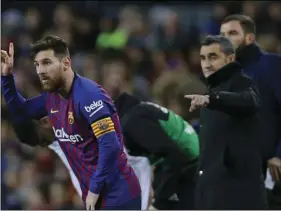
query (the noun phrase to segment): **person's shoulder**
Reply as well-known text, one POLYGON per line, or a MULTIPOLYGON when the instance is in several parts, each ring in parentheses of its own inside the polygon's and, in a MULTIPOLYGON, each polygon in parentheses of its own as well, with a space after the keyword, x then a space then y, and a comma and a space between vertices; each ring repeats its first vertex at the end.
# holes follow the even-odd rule
POLYGON ((95 92, 97 89, 98 91, 99 85, 94 81, 84 77, 77 74, 75 84, 76 86, 74 87, 78 90, 80 89, 87 93, 90 92, 95 92))
POLYGON ((264 58, 272 60, 279 60, 279 62, 281 58, 281 54, 276 53, 264 52, 263 55, 264 58))
POLYGON ((271 79, 272 78, 276 77, 279 78, 279 77, 281 73, 280 69, 281 65, 281 54, 271 53, 264 53, 263 55, 263 59, 266 69, 265 73, 269 74, 271 79))
POLYGON ((245 74, 245 73, 241 71, 239 74, 239 78, 242 80, 248 80, 252 81, 253 79, 249 76, 245 74))
MULTIPOLYGON (((276 67, 278 66, 276 65, 281 65, 281 54, 273 53, 264 52, 262 57, 262 61, 265 62, 266 62, 266 66, 271 68, 275 66, 276 67)), ((280 68, 280 66, 277 67, 280 68)))
POLYGON ((239 73, 237 78, 237 82, 243 84, 241 83, 246 84, 248 84, 255 85, 255 84, 254 80, 249 76, 247 75, 243 72, 243 68, 239 73))
POLYGON ((74 95, 76 99, 85 99, 89 98, 94 99, 98 99, 103 98, 103 95, 102 88, 99 84, 94 81, 84 77, 77 74, 77 78, 75 82, 74 91, 74 95))
POLYGON ((87 104, 91 103, 95 105, 96 106, 100 105, 107 104, 107 106, 114 107, 114 111, 115 109, 112 99, 108 96, 107 92, 102 88, 102 86, 97 83, 96 82, 84 77, 77 75, 77 79, 75 88, 74 93, 74 99, 78 104, 82 104, 86 103, 87 104))

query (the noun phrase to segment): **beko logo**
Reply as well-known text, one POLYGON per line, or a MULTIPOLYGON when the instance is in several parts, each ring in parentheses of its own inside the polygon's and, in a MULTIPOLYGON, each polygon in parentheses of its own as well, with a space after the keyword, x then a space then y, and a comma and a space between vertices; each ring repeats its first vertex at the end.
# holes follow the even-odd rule
POLYGON ((87 113, 88 111, 88 113, 93 112, 90 114, 90 118, 92 116, 98 111, 103 108, 103 101, 101 100, 97 100, 99 101, 93 101, 93 103, 88 106, 84 106, 84 107, 87 113))

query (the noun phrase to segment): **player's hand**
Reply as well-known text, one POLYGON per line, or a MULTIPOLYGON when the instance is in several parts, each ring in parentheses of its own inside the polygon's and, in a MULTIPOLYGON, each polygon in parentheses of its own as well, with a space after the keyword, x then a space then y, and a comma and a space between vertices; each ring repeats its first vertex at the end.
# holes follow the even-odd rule
POLYGON ((158 210, 152 205, 150 205, 148 209, 149 210, 158 210))
POLYGON ((13 43, 10 43, 9 46, 9 50, 8 54, 7 51, 3 50, 1 50, 1 76, 6 76, 12 74, 14 61, 14 47, 13 43))
POLYGON ((281 181, 281 159, 277 157, 275 157, 268 160, 268 167, 273 180, 276 181, 281 181))
POLYGON ((205 95, 185 95, 184 97, 191 100, 191 105, 189 109, 190 112, 192 112, 198 108, 205 107, 210 103, 209 98, 209 96, 205 95))
POLYGON ((154 191, 152 187, 152 184, 150 187, 149 198, 148 207, 152 206, 152 205, 154 198, 154 191))
POLYGON ((92 191, 88 191, 88 194, 86 200, 86 209, 89 210, 95 210, 95 206, 97 202, 99 195, 91 192, 92 191))

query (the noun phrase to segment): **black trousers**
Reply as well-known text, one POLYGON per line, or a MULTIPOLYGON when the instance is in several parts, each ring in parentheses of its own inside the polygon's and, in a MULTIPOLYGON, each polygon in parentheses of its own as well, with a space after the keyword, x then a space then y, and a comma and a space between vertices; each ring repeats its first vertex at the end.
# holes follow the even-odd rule
POLYGON ((164 163, 162 166, 155 170, 154 177, 153 188, 155 192, 155 201, 153 204, 154 207, 161 210, 190 210, 194 209, 194 193, 196 186, 196 174, 198 165, 197 165, 199 161, 195 160, 187 164, 179 166, 173 165, 173 167, 167 163, 166 166, 164 163))
POLYGON ((267 188, 267 196, 268 202, 268 206, 270 210, 281 210, 281 182, 277 182, 274 187, 273 190, 268 190, 267 188))
POLYGON ((263 179, 250 179, 244 180, 236 178, 232 178, 222 177, 216 174, 216 177, 221 179, 214 181, 208 180, 209 176, 207 177, 198 179, 195 196, 195 209, 200 210, 264 210, 268 208, 267 206, 266 191, 264 185, 263 179))

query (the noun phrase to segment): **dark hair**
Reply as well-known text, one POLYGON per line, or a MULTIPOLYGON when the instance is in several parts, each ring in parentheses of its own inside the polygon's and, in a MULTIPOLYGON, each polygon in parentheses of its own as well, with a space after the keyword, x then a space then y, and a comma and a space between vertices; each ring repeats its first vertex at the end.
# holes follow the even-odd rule
POLYGON ((39 51, 49 50, 49 49, 53 50, 55 55, 58 56, 69 56, 69 52, 67 44, 63 39, 57 36, 53 35, 48 35, 46 36, 45 36, 33 44, 31 46, 31 58, 32 56, 33 60, 37 53, 41 52, 39 51))
POLYGON ((231 21, 238 21, 240 24, 244 32, 245 33, 249 33, 256 34, 256 26, 253 20, 249 17, 244 15, 234 14, 226 17, 225 18, 222 22, 222 24, 227 23, 231 21))
POLYGON ((230 55, 235 53, 235 50, 233 45, 230 40, 226 37, 219 35, 209 35, 204 38, 205 39, 201 42, 201 46, 208 46, 214 44, 218 44, 220 45, 222 50, 226 55, 230 55))
POLYGON ((102 52, 101 57, 102 63, 115 62, 120 62, 125 65, 126 69, 126 80, 130 81, 132 76, 132 65, 130 59, 126 53, 124 51, 112 48, 107 48, 102 52))

